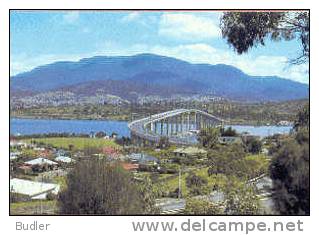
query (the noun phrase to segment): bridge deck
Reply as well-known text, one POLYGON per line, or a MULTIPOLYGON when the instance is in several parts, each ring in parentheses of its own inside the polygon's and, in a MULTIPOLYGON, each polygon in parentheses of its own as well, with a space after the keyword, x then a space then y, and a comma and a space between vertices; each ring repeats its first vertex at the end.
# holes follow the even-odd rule
POLYGON ((178 134, 174 135, 160 135, 153 132, 149 132, 147 129, 147 126, 153 123, 180 115, 184 114, 195 113, 205 116, 210 119, 215 121, 217 123, 222 123, 222 120, 208 113, 204 112, 200 110, 192 109, 178 109, 170 111, 152 115, 148 117, 142 119, 136 120, 128 124, 128 126, 131 131, 131 133, 141 138, 154 142, 158 142, 162 136, 167 136, 170 142, 176 144, 189 145, 196 144, 196 140, 194 143, 194 133, 192 134, 188 129, 188 132, 182 132, 178 134))

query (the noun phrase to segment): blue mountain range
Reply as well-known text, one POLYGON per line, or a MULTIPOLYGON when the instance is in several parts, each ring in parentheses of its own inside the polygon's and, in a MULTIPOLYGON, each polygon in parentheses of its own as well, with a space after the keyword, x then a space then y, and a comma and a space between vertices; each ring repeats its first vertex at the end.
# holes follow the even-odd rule
POLYGON ((223 64, 193 64, 174 58, 150 54, 140 54, 132 56, 99 56, 82 59, 77 62, 58 62, 46 65, 40 66, 30 71, 10 77, 10 85, 11 95, 27 95, 47 92, 50 91, 70 91, 80 95, 91 95, 100 92, 119 96, 123 98, 134 99, 134 95, 156 95, 166 97, 177 94, 186 95, 192 95, 196 94, 205 95, 212 95, 234 100, 249 101, 279 101, 297 99, 308 98, 309 94, 309 85, 282 78, 275 76, 251 76, 246 74, 238 68, 223 64))

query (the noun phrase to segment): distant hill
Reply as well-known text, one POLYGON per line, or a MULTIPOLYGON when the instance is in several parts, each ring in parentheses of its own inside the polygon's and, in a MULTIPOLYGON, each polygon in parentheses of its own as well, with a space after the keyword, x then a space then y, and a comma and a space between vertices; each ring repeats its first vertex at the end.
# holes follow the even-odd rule
POLYGON ((118 56, 114 57, 100 56, 83 59, 77 62, 58 62, 38 67, 29 72, 22 73, 12 77, 10 87, 12 97, 24 97, 40 93, 64 91, 68 91, 80 96, 85 96, 94 95, 97 93, 115 95, 124 99, 133 100, 138 96, 154 95, 162 97, 169 97, 176 94, 185 95, 192 95, 196 94, 205 95, 211 95, 235 100, 248 101, 280 101, 307 98, 309 93, 309 89, 308 85, 281 78, 274 76, 270 77, 250 76, 238 69, 232 66, 221 64, 214 65, 206 64, 193 64, 180 60, 174 58, 149 54, 141 54, 133 56, 118 56))

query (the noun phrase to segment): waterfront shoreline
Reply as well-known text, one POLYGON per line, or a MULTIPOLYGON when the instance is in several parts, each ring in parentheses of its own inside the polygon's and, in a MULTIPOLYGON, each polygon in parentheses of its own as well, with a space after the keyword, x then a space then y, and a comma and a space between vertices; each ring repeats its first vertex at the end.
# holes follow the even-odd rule
MULTIPOLYGON (((79 120, 98 121, 114 121, 125 122, 129 123, 131 121, 127 119, 104 118, 100 118, 80 117, 73 117, 75 118, 69 117, 65 117, 61 116, 57 117, 47 116, 40 116, 42 117, 36 116, 22 116, 10 115, 10 119, 26 119, 33 120, 31 119, 40 120, 79 120)), ((265 126, 269 126, 288 127, 292 125, 279 125, 274 123, 268 124, 270 123, 264 123, 256 124, 257 121, 243 122, 229 121, 225 121, 225 125, 247 126, 261 127, 265 126)))

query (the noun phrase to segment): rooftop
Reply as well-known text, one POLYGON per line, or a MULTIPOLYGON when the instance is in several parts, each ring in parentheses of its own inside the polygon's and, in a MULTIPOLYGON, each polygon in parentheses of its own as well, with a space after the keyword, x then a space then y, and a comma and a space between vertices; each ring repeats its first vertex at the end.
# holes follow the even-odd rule
POLYGON ((10 192, 12 192, 20 194, 27 195, 31 197, 36 197, 40 195, 45 193, 50 192, 57 194, 60 188, 61 187, 57 184, 46 183, 33 181, 15 178, 11 179, 10 180, 10 192))
POLYGON ((59 156, 55 158, 55 161, 61 162, 68 163, 74 162, 75 160, 69 157, 63 156, 59 156))
POLYGON ((32 165, 41 165, 45 164, 52 165, 56 165, 57 163, 53 161, 40 157, 41 158, 38 158, 25 162, 25 164, 32 165))
POLYGON ((191 147, 178 148, 172 152, 177 153, 190 155, 195 154, 206 154, 207 152, 206 150, 195 147, 189 146, 191 147))

